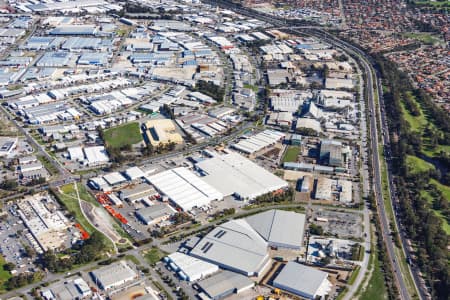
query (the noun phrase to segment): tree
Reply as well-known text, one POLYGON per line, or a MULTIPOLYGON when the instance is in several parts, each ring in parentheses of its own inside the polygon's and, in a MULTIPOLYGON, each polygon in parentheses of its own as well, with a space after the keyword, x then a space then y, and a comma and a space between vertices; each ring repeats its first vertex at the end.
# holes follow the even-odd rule
POLYGON ((314 224, 315 223, 311 223, 309 229, 310 234, 315 235, 323 235, 324 231, 322 227, 322 226, 314 224))

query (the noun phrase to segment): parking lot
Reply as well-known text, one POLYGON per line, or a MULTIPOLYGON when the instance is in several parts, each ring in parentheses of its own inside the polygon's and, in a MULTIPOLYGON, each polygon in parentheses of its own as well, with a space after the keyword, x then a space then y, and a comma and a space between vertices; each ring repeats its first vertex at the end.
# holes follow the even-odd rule
POLYGON ((32 249, 34 248, 26 236, 29 232, 16 213, 13 205, 5 205, 4 209, 7 212, 0 226, 0 252, 6 261, 15 264, 17 273, 20 273, 28 271, 33 271, 34 267, 32 260, 32 258, 28 257, 25 247, 32 249))

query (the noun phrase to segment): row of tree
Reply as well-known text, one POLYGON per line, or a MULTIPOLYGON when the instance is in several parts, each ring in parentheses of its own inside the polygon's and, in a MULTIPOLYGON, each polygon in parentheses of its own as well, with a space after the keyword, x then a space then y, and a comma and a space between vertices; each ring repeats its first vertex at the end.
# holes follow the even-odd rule
MULTIPOLYGON (((391 148, 393 160, 393 171, 395 176, 398 195, 400 203, 400 213, 409 238, 413 240, 417 250, 417 263, 426 277, 427 284, 430 286, 433 299, 449 299, 449 255, 447 247, 449 241, 448 236, 442 229, 442 222, 431 209, 429 202, 424 193, 429 187, 430 176, 436 176, 435 172, 410 172, 407 167, 405 158, 409 155, 420 155, 422 144, 422 137, 412 132, 408 123, 402 116, 402 110, 401 105, 405 98, 406 93, 412 93, 423 108, 433 116, 433 124, 447 137, 450 132, 450 122, 448 116, 444 116, 443 111, 433 103, 429 96, 422 91, 413 88, 406 74, 398 69, 396 65, 381 55, 374 55, 377 66, 383 77, 383 81, 387 86, 387 91, 383 94, 391 137, 391 148)), ((437 205, 442 205, 442 200, 434 199, 437 205)), ((431 194, 433 198, 437 195, 431 194)))

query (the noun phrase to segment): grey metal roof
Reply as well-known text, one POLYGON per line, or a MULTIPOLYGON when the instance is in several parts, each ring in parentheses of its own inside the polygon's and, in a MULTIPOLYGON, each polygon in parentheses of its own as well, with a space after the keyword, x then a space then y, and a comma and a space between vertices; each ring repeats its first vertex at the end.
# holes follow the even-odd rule
POLYGON ((212 298, 218 298, 222 295, 230 294, 238 290, 254 285, 254 282, 247 277, 243 275, 229 271, 224 270, 208 278, 198 282, 198 284, 202 290, 212 298))
POLYGON ((323 282, 327 279, 328 275, 327 273, 292 261, 287 263, 273 282, 273 285, 282 289, 286 289, 292 292, 298 292, 309 295, 315 295, 318 291, 323 282))
POLYGON ((156 219, 157 219, 166 215, 169 215, 175 212, 171 209, 171 208, 164 204, 158 204, 148 207, 147 207, 140 209, 136 212, 145 222, 149 223, 156 219))
POLYGON ((302 246, 302 242, 304 233, 305 219, 305 215, 298 213, 289 211, 277 210, 270 210, 246 218, 246 221, 270 244, 281 246, 298 248, 302 246))
POLYGON ((190 253, 190 255, 218 264, 224 268, 250 275, 259 273, 266 264, 269 258, 267 249, 268 245, 261 237, 244 219, 238 219, 227 222, 216 227, 198 243, 190 253))

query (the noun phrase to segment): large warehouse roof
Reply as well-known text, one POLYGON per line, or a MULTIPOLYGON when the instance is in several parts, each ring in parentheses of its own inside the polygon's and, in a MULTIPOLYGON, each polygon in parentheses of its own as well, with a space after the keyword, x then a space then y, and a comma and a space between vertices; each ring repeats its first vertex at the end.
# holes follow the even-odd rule
POLYGON ((111 287, 117 286, 126 282, 134 279, 137 275, 135 271, 128 265, 123 261, 121 261, 92 271, 92 274, 96 281, 103 289, 107 289, 111 287))
POLYGON ((329 293, 331 285, 327 279, 328 275, 327 273, 295 262, 288 262, 285 266, 274 280, 273 283, 274 286, 309 299, 314 299, 318 296, 323 296, 329 293))
POLYGON ((270 245, 279 247, 294 248, 300 248, 302 245, 305 221, 305 215, 289 211, 277 210, 272 210, 248 217, 246 220, 270 245))
POLYGON ((217 265, 210 263, 204 261, 182 253, 178 252, 174 252, 168 256, 169 260, 177 266, 180 270, 182 272, 187 276, 187 281, 195 281, 205 277, 219 271, 219 269, 217 265))
POLYGON ((250 160, 234 152, 222 155, 219 154, 210 159, 203 160, 195 166, 206 174, 204 180, 209 183, 220 191, 225 195, 229 195, 234 194, 243 199, 253 199, 259 196, 288 186, 287 182, 274 175, 268 171, 254 163, 250 160))
POLYGON ((212 299, 220 299, 225 297, 235 292, 238 293, 254 286, 254 282, 248 278, 240 274, 224 270, 210 277, 199 282, 198 284, 203 291, 212 299))
POLYGON ((207 183, 190 171, 188 169, 180 167, 162 172, 152 176, 148 176, 147 180, 157 188, 162 193, 166 195, 177 205, 185 211, 189 211, 194 207, 199 207, 207 205, 214 200, 223 200, 223 194, 207 183))
POLYGON ((249 138, 232 145, 232 147, 247 154, 251 154, 271 145, 275 143, 286 136, 284 133, 272 130, 266 130, 259 133, 249 138))
POLYGON ((269 264, 268 245, 254 229, 243 219, 238 219, 227 222, 216 227, 201 240, 191 251, 190 255, 197 257, 216 264, 224 268, 241 273, 248 276, 259 276, 264 269, 269 264))

